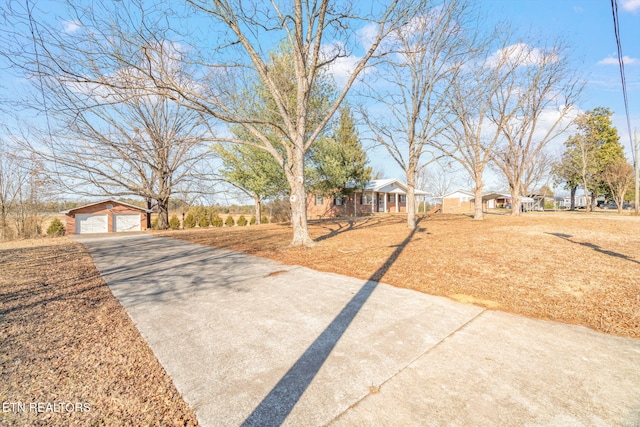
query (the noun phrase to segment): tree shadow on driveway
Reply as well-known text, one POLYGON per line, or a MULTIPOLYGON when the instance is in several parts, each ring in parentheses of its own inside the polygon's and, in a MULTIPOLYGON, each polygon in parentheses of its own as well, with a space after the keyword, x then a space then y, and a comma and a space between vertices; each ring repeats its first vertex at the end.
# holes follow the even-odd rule
POLYGON ((376 272, 374 272, 361 288, 345 306, 341 311, 300 357, 247 418, 243 421, 242 426, 248 426, 281 425, 293 409, 317 374, 342 336, 378 285, 374 278, 378 280, 383 277, 387 271, 416 233, 423 230, 417 227, 421 219, 417 219, 416 226, 376 272))

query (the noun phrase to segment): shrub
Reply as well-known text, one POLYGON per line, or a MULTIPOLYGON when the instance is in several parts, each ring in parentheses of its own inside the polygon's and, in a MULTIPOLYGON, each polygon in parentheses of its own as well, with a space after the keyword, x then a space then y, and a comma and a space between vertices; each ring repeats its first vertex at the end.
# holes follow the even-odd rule
POLYGON ((233 217, 230 215, 226 217, 225 224, 227 227, 231 227, 234 226, 235 223, 233 217))
POLYGON ((186 216, 184 220, 184 228, 194 228, 196 224, 196 219, 194 215, 190 212, 186 215, 186 216))
POLYGON ((247 224, 247 220, 245 216, 241 214, 237 221, 237 225, 240 226, 246 226, 247 224))
POLYGON ((255 215, 251 217, 250 220, 250 225, 254 225, 256 223, 256 219, 255 215))
POLYGON ((198 226, 202 228, 205 228, 209 226, 210 224, 210 222, 208 216, 204 215, 198 218, 198 226))
POLYGON ((47 230, 47 235, 53 237, 57 236, 61 236, 65 234, 65 228, 61 221, 57 218, 54 218, 51 222, 47 230))
POLYGON ((157 217, 153 219, 151 225, 152 229, 157 230, 158 228, 158 219, 157 217))
POLYGON ((180 221, 178 217, 174 214, 175 215, 172 215, 169 221, 169 226, 171 229, 176 230, 180 228, 180 221))
POLYGON ((214 218, 218 215, 217 208, 214 206, 212 206, 206 209, 206 213, 209 219, 211 224, 213 225, 214 218))
POLYGON ((269 223, 268 217, 265 215, 264 214, 261 218, 261 223, 264 224, 265 224, 269 223))
POLYGON ((211 223, 214 227, 222 227, 223 225, 223 221, 221 217, 216 213, 213 217, 211 223))

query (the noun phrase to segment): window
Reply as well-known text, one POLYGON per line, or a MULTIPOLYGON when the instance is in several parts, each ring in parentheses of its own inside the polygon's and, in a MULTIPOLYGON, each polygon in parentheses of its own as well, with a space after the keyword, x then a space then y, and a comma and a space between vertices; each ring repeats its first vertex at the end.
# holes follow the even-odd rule
POLYGON ((363 193, 361 197, 361 205, 368 205, 372 204, 372 200, 373 201, 371 193, 363 193))
POLYGON ((393 194, 389 194, 388 197, 388 202, 393 202, 394 200, 394 196, 393 194))
POLYGON ((335 198, 334 199, 334 204, 337 205, 343 205, 343 198, 341 197, 337 197, 335 198))
POLYGON ((320 206, 324 204, 324 200, 323 196, 318 194, 318 195, 315 196, 315 204, 316 206, 320 206))
POLYGON ((399 195, 399 202, 402 203, 406 203, 406 195, 399 195))

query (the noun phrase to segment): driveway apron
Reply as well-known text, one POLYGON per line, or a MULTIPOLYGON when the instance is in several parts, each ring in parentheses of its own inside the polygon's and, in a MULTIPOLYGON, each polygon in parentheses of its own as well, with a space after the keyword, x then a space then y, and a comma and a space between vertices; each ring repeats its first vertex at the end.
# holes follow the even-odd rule
POLYGON ((568 426, 640 426, 640 341, 602 334, 583 327, 530 319, 373 282, 317 271, 234 252, 215 249, 175 239, 139 234, 122 236, 75 237, 89 250, 99 271, 142 334, 203 426, 272 425, 310 426, 327 425, 430 425, 475 426, 539 425, 568 426))

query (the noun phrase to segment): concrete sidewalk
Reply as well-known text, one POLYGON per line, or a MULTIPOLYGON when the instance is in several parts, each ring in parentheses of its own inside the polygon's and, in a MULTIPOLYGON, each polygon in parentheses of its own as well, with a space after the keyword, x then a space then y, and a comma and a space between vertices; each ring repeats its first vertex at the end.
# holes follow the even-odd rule
POLYGON ((640 426, 640 341, 606 335, 581 327, 525 318, 385 285, 278 263, 270 260, 150 235, 75 237, 88 248, 101 274, 119 299, 203 426, 268 425, 314 426, 323 425, 534 426, 640 426))

